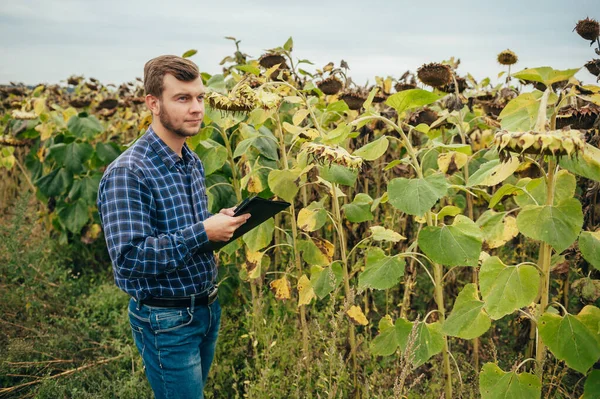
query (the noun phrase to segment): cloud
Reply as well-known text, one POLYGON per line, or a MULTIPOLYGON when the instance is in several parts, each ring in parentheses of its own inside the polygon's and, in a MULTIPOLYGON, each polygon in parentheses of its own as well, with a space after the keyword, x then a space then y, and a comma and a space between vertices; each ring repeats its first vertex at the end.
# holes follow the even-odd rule
POLYGON ((60 81, 75 72, 113 82, 130 80, 140 75, 144 62, 160 53, 180 54, 193 47, 200 52, 192 59, 209 73, 220 73, 219 61, 236 50, 233 43, 223 36, 234 36, 241 40, 241 50, 256 58, 266 49, 282 45, 292 35, 295 43, 294 56, 313 60, 317 67, 344 59, 350 63, 352 77, 358 82, 373 81, 374 76, 399 75, 407 69, 414 70, 423 63, 442 60, 454 56, 462 59, 461 72, 471 72, 475 77, 496 76, 502 69, 496 62, 496 53, 509 47, 521 57, 518 67, 548 65, 558 68, 579 67, 595 55, 588 45, 571 31, 577 19, 593 14, 596 9, 592 1, 580 1, 577 7, 557 0, 547 1, 544 6, 535 8, 519 0, 507 0, 501 4, 463 0, 416 2, 409 3, 373 0, 368 4, 354 0, 327 2, 312 0, 285 3, 257 0, 253 2, 230 0, 226 2, 179 0, 160 2, 109 0, 24 0, 8 3, 0 9, 0 52, 5 55, 0 73, 0 81, 17 80, 29 83, 60 81))

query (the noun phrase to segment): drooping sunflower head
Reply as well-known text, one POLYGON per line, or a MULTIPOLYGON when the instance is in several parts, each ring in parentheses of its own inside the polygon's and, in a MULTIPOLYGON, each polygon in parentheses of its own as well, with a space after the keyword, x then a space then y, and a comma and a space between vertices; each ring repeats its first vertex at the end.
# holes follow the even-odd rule
POLYGON ((361 93, 357 91, 347 91, 342 93, 340 97, 348 106, 352 110, 359 110, 362 106, 365 101, 366 101, 367 97, 361 93))
POLYGON ((518 58, 516 54, 512 51, 508 49, 506 49, 498 54, 497 57, 497 61, 502 65, 513 65, 517 63, 518 62, 518 58))
POLYGON ((224 95, 217 92, 209 92, 205 98, 210 107, 224 111, 233 112, 249 112, 257 108, 261 108, 269 110, 275 108, 279 105, 281 98, 278 94, 259 89, 255 91, 246 83, 241 83, 232 90, 228 95, 224 95))
POLYGON ((503 158, 508 157, 508 152, 521 154, 525 153, 561 156, 565 155, 569 156, 580 153, 584 150, 585 142, 580 131, 576 130, 569 130, 565 129, 546 132, 537 132, 533 131, 525 132, 511 132, 504 130, 497 132, 494 137, 494 143, 497 147, 499 152, 503 158))
POLYGON ((360 170, 362 167, 363 160, 361 157, 350 155, 344 148, 337 146, 333 147, 318 143, 309 142, 302 144, 302 149, 305 150, 308 155, 313 157, 317 162, 324 165, 337 164, 348 168, 360 170))
POLYGON ((249 112, 256 108, 258 104, 258 99, 255 93, 249 85, 244 83, 238 86, 227 95, 224 95, 217 92, 209 92, 206 96, 206 101, 209 105, 212 108, 230 112, 249 112))
POLYGON ((593 60, 588 62, 584 65, 587 70, 593 75, 599 77, 600 77, 600 59, 595 59, 593 60))
POLYGON ((595 41, 599 37, 600 33, 600 24, 595 19, 591 19, 589 18, 583 19, 578 21, 574 29, 581 37, 587 40, 591 41, 595 41))
POLYGON ((263 67, 267 69, 268 69, 278 64, 283 64, 285 63, 285 59, 282 55, 275 53, 267 53, 262 55, 259 59, 259 64, 263 67))
POLYGON ((452 71, 450 66, 444 64, 436 63, 431 63, 421 66, 417 71, 417 76, 421 82, 427 85, 434 87, 441 87, 449 84, 452 80, 452 71))
POLYGON ((322 92, 327 95, 331 95, 336 94, 342 89, 343 83, 339 79, 334 76, 331 76, 326 79, 320 81, 316 84, 322 92))

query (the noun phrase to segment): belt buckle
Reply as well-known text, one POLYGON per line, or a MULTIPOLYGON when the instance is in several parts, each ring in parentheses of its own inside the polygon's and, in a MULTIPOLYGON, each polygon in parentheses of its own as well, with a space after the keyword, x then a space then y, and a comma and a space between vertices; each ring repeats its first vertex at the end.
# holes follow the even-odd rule
POLYGON ((215 287, 214 288, 208 295, 208 305, 212 304, 217 298, 218 296, 218 289, 219 288, 215 287))

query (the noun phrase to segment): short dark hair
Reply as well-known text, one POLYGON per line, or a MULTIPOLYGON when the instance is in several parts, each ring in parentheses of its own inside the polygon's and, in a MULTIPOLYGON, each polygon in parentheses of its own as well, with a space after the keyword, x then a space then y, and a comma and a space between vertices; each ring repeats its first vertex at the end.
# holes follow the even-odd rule
POLYGON ((163 55, 150 60, 145 64, 144 71, 144 85, 145 93, 160 98, 164 89, 163 84, 164 76, 169 73, 179 80, 188 82, 196 79, 201 75, 196 64, 189 60, 175 55, 163 55))

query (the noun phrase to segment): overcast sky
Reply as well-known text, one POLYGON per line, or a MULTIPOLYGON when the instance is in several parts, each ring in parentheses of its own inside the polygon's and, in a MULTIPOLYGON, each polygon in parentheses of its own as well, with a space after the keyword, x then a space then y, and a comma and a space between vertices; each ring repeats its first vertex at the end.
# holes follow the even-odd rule
MULTIPOLYGON (((600 20, 599 0, 583 0, 572 2, 561 0, 531 1, 527 0, 481 1, 456 0, 398 1, 367 0, 327 1, 195 0, 146 1, 136 0, 0 0, 0 83, 15 81, 29 84, 58 82, 73 74, 95 77, 106 83, 119 83, 141 77, 144 63, 149 59, 162 54, 181 54, 189 49, 197 49, 199 53, 192 58, 202 70, 212 74, 220 72, 219 61, 235 50, 234 43, 223 38, 231 35, 241 40, 241 50, 256 59, 267 49, 282 45, 291 35, 294 40, 294 54, 297 59, 311 59, 316 67, 306 66, 311 71, 332 61, 346 60, 350 67, 350 74, 357 83, 362 84, 377 75, 399 77, 407 69, 414 70, 424 63, 443 60, 453 56, 461 59, 460 73, 470 72, 477 80, 489 76, 495 82, 500 71, 505 69, 496 62, 496 54, 508 47, 518 55, 519 61, 513 70, 548 65, 558 69, 578 68, 595 56, 593 49, 572 30, 578 20, 589 16, 600 20)), ((576 76, 588 84, 596 79, 584 69, 576 76)))

